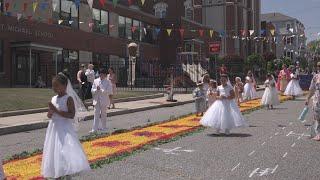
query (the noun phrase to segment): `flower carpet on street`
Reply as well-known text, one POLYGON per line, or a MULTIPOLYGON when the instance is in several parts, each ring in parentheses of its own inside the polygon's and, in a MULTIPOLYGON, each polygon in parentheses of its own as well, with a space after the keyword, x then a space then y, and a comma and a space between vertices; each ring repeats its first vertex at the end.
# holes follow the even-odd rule
MULTIPOLYGON (((125 153, 129 153, 139 149, 147 145, 160 141, 171 139, 180 135, 195 131, 202 127, 199 123, 200 118, 192 115, 186 117, 149 126, 121 133, 105 136, 93 138, 82 142, 83 147, 89 161, 92 164, 114 157, 120 156, 125 153)), ((23 156, 16 156, 4 162, 4 170, 8 180, 18 180, 23 179, 34 180, 43 179, 41 176, 41 168, 42 154, 40 150, 39 152, 23 156)), ((261 108, 260 99, 256 99, 241 104, 240 108, 242 112, 249 112, 261 108)), ((290 99, 292 97, 280 96, 282 102, 290 99)))

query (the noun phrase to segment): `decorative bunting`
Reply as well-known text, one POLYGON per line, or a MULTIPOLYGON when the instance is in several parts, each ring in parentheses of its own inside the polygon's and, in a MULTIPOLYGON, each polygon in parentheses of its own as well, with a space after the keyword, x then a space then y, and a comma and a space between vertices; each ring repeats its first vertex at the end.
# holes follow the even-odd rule
MULTIPOLYGON (((118 4, 118 0, 113 0, 113 3, 114 7, 118 4)), ((106 0, 103 0, 104 1, 106 0)), ((100 1, 101 1, 101 0, 100 0, 100 1)))
POLYGON ((132 26, 131 29, 132 32, 134 33, 137 29, 137 27, 136 26, 132 26))
POLYGON ((21 13, 17 13, 17 20, 19 21, 21 19, 22 15, 21 13))
POLYGON ((103 7, 105 6, 106 0, 99 0, 100 5, 103 7))
POLYGON ((23 8, 24 13, 27 9, 28 5, 28 4, 29 3, 24 3, 23 8))
POLYGON ((16 7, 18 7, 17 3, 14 3, 13 8, 14 10, 18 10, 18 8, 16 7))
POLYGON ((144 33, 146 36, 147 32, 147 29, 145 28, 143 28, 144 33))
POLYGON ((53 12, 54 10, 55 12, 58 5, 59 0, 53 0, 52 3, 53 12))
POLYGON ((40 4, 40 8, 43 12, 44 11, 47 9, 48 5, 48 3, 46 2, 44 2, 40 4))
POLYGON ((80 6, 80 0, 75 0, 75 4, 77 8, 78 10, 80 6))
POLYGON ((155 28, 155 31, 157 35, 158 36, 161 30, 160 28, 155 28))
POLYGON ((109 28, 113 28, 115 26, 111 24, 110 23, 109 28))
POLYGON ((275 34, 275 29, 271 29, 270 32, 273 37, 275 34))
POLYGON ((142 7, 145 3, 145 0, 141 0, 142 7))
POLYGON ((254 30, 249 30, 250 36, 252 36, 254 32, 254 30))
POLYGON ((240 32, 242 36, 246 36, 246 30, 240 30, 240 32))
POLYGON ((8 11, 10 6, 10 3, 5 3, 5 7, 6 11, 8 11))
POLYGON ((292 34, 294 31, 294 29, 293 28, 289 28, 289 30, 292 34))
POLYGON ((58 23, 59 25, 63 23, 63 20, 58 20, 58 23))
POLYGON ((167 29, 168 36, 171 36, 172 29, 167 29))
POLYGON ((128 4, 130 7, 133 3, 133 0, 128 0, 128 4))
POLYGON ((204 30, 203 29, 199 29, 199 33, 200 37, 203 37, 204 35, 204 30))
POLYGON ((73 22, 71 19, 69 22, 70 26, 73 22))
POLYGON ((185 29, 179 29, 180 34, 181 38, 182 40, 184 36, 185 29))
POLYGON ((213 30, 209 30, 210 38, 214 37, 213 36, 214 31, 213 30))
POLYGON ((38 1, 37 3, 36 1, 32 3, 33 11, 34 12, 35 12, 38 5, 38 1))
POLYGON ((32 20, 32 16, 31 15, 27 17, 29 22, 33 21, 32 20))
POLYGON ((88 4, 90 8, 91 10, 93 6, 93 0, 87 0, 88 4))
POLYGON ((48 24, 51 24, 49 25, 53 24, 53 19, 51 18, 48 19, 48 24))

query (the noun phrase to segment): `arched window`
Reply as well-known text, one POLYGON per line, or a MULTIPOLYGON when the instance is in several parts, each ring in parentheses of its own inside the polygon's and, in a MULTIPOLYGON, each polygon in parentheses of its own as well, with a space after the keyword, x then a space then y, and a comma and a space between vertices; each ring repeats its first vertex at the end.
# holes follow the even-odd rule
POLYGON ((153 6, 155 12, 155 16, 159 18, 164 18, 166 17, 168 5, 167 4, 163 2, 160 2, 156 4, 155 3, 154 8, 153 6))

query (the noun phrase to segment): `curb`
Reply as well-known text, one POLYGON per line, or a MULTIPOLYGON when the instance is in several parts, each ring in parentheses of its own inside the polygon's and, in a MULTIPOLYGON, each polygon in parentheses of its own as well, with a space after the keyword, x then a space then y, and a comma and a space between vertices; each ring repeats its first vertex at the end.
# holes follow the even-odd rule
MULTIPOLYGON (((22 132, 34 130, 46 128, 48 125, 49 121, 48 120, 44 120, 42 121, 34 122, 30 124, 23 124, 14 126, 2 127, 0 129, 0 136, 10 134, 22 132)), ((128 114, 138 112, 144 111, 161 108, 172 107, 178 106, 191 103, 195 101, 193 100, 189 100, 187 101, 179 102, 167 104, 163 104, 154 106, 140 108, 127 110, 120 111, 107 113, 107 116, 110 117, 115 116, 128 114)), ((93 115, 90 115, 85 117, 85 121, 87 121, 93 119, 93 115)))
MULTIPOLYGON (((39 109, 34 109, 22 110, 16 111, 0 112, 0 118, 3 117, 15 116, 22 115, 32 114, 39 113, 47 112, 48 108, 37 108, 39 109)), ((158 93, 158 94, 142 96, 134 97, 125 98, 115 99, 115 103, 129 102, 143 100, 149 99, 153 99, 157 98, 164 97, 164 94, 162 93, 158 93)))

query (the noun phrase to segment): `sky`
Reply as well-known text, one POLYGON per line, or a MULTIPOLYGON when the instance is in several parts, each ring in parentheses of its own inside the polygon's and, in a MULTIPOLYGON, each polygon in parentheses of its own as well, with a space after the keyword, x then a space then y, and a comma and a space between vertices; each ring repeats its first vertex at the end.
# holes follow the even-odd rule
POLYGON ((318 34, 320 31, 320 0, 261 0, 262 2, 262 13, 278 12, 295 18, 302 22, 306 28, 305 32, 308 39, 307 40, 308 42, 312 40, 319 39, 320 39, 320 37, 318 34))

